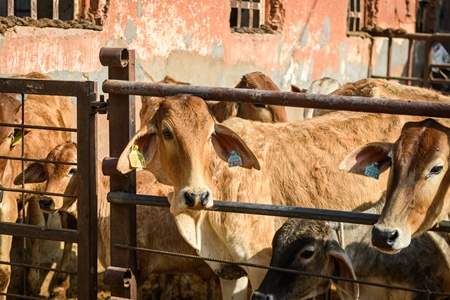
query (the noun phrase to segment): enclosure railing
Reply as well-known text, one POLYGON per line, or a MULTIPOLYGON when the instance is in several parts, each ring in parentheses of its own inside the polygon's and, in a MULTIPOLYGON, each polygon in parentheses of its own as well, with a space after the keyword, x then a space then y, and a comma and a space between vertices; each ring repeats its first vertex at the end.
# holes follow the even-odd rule
POLYGON ((420 33, 415 33, 397 34, 389 32, 384 33, 371 33, 374 38, 388 38, 386 69, 386 75, 377 75, 373 74, 373 64, 372 60, 374 44, 372 41, 371 46, 371 53, 368 72, 368 77, 404 81, 409 85, 414 82, 417 85, 425 87, 431 87, 432 84, 450 84, 450 79, 432 78, 432 68, 445 68, 450 69, 450 62, 446 64, 437 64, 432 62, 433 51, 433 47, 436 42, 450 43, 450 34, 436 33, 432 34, 420 33), (405 39, 409 40, 406 67, 406 76, 395 76, 391 75, 392 57, 393 39, 405 39), (413 67, 414 46, 417 41, 422 41, 425 43, 424 48, 424 59, 423 64, 422 77, 412 77, 413 67))
MULTIPOLYGON (((60 229, 5 222, 0 222, 0 234, 27 237, 39 239, 78 243, 78 259, 77 274, 79 279, 77 295, 79 299, 97 299, 97 210, 96 163, 97 159, 96 152, 96 114, 98 106, 96 99, 97 86, 95 82, 89 81, 70 81, 15 78, 0 78, 0 93, 34 94, 43 95, 68 96, 75 97, 77 102, 77 128, 64 128, 42 127, 41 129, 77 132, 78 156, 78 191, 77 195, 78 201, 78 230, 60 229)), ((38 127, 24 124, 2 124, 0 126, 27 128, 36 128, 38 127)), ((33 193, 37 192, 20 189, 0 187, 0 190, 33 193)), ((19 158, 24 161, 46 162, 46 160, 40 160, 19 158)), ((16 159, 11 157, 2 157, 2 159, 16 159)), ((35 266, 27 265, 28 269, 35 266)), ((69 197, 75 195, 60 195, 69 197)), ((24 106, 26 111, 26 100, 24 106)), ((31 296, 26 299, 33 299, 31 296)), ((54 271, 62 271, 52 269, 54 271)))
MULTIPOLYGON (((121 48, 103 48, 100 53, 100 59, 103 65, 109 67, 109 79, 103 82, 102 90, 109 95, 110 130, 111 135, 110 140, 111 156, 103 160, 103 174, 111 176, 112 186, 107 200, 111 203, 111 219, 120 220, 116 224, 111 223, 111 259, 112 265, 105 274, 105 280, 115 284, 111 294, 116 297, 135 299, 136 290, 133 272, 136 264, 135 252, 142 249, 136 249, 135 222, 136 204, 170 207, 167 199, 163 197, 136 195, 135 171, 125 176, 115 170, 117 158, 126 146, 134 131, 134 95, 157 96, 161 97, 179 94, 190 94, 209 100, 225 101, 229 100, 252 103, 260 103, 289 106, 395 114, 415 115, 446 118, 450 116, 450 103, 396 100, 386 99, 328 95, 311 95, 300 93, 199 86, 136 82, 129 81, 125 78, 133 78, 131 68, 134 64, 134 52, 121 48)), ((296 217, 366 224, 374 224, 380 215, 318 209, 231 202, 215 200, 211 210, 224 212, 247 213, 276 216, 296 217)), ((450 222, 444 221, 431 230, 450 232, 450 222)))

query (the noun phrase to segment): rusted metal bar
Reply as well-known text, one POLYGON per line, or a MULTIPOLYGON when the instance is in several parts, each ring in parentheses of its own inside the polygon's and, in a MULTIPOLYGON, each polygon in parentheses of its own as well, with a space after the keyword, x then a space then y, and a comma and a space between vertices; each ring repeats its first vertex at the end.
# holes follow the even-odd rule
MULTIPOLYGON (((370 214, 358 212, 351 212, 334 210, 307 208, 287 206, 249 203, 239 202, 214 200, 214 205, 207 211, 214 211, 238 213, 275 216, 279 217, 302 218, 350 223, 372 225, 377 222, 379 214, 370 214)), ((170 208, 170 205, 166 197, 134 194, 130 194, 122 192, 109 192, 107 198, 110 203, 125 204, 131 204, 157 206, 170 208)), ((450 232, 450 221, 442 221, 438 227, 434 227, 429 230, 443 232, 450 232)))
POLYGON ((107 176, 118 175, 119 173, 119 172, 116 168, 117 166, 118 158, 105 157, 102 161, 102 171, 103 175, 107 176))
POLYGON ((44 80, 40 79, 18 78, 0 78, 0 91, 6 93, 31 94, 53 95, 62 96, 77 96, 80 91, 85 91, 89 86, 93 82, 87 81, 80 81, 58 80, 44 80))
POLYGON ((114 67, 119 68, 123 68, 127 66, 129 62, 129 51, 125 48, 107 48, 103 47, 105 48, 101 48, 99 56, 100 56, 100 61, 103 66, 114 67))
POLYGON ((130 82, 115 80, 108 80, 103 83, 103 91, 108 93, 141 95, 164 96, 180 94, 192 94, 208 100, 231 101, 238 101, 252 103, 260 103, 298 107, 318 108, 338 110, 361 111, 379 113, 396 114, 415 115, 446 118, 450 116, 450 103, 430 102, 410 100, 395 100, 380 98, 373 98, 349 96, 325 95, 316 95, 301 93, 270 91, 246 89, 237 89, 218 87, 195 86, 137 82, 130 82))
POLYGON ((386 72, 386 76, 389 77, 391 72, 391 68, 392 52, 392 37, 389 37, 388 40, 387 61, 386 72))
POLYGON ((50 130, 57 131, 71 132, 75 132, 78 130, 74 128, 55 127, 51 127, 34 125, 21 124, 9 123, 0 123, 0 126, 11 127, 17 128, 32 129, 50 130))
POLYGON ((35 238, 49 240, 69 242, 76 243, 78 239, 78 234, 76 230, 65 229, 44 227, 29 225, 25 224, 4 222, 0 222, 0 233, 2 234, 35 238))
POLYGON ((132 278, 132 271, 127 268, 123 268, 111 266, 105 270, 104 279, 104 283, 107 285, 124 287, 128 288, 130 286, 132 278))
POLYGON ((424 56, 424 60, 423 79, 423 86, 426 87, 431 87, 430 80, 431 69, 430 65, 432 62, 432 47, 433 43, 429 38, 425 43, 424 56))
MULTIPOLYGON (((123 297, 133 299, 137 299, 137 290, 135 277, 133 273, 137 268, 136 259, 136 253, 113 247, 114 244, 123 244, 136 245, 136 209, 135 205, 122 206, 115 204, 110 204, 111 219, 116 221, 111 223, 111 266, 123 268, 129 268, 132 272, 131 282, 129 287, 119 286, 115 285, 111 287, 111 295, 115 297, 123 297)), ((118 157, 124 148, 135 133, 135 107, 134 96, 124 95, 120 95, 113 93, 109 93, 109 112, 108 117, 109 121, 110 143, 110 156, 114 157, 118 157)), ((103 48, 100 52, 100 60, 102 64, 108 66, 109 79, 118 79, 130 81, 134 81, 135 77, 135 51, 118 48, 103 48)), ((136 192, 136 181, 135 172, 125 175, 117 172, 110 177, 110 190, 134 193, 136 192)))
POLYGON ((25 158, 9 156, 0 156, 0 159, 18 160, 22 161, 35 162, 49 163, 65 165, 77 165, 77 163, 73 162, 65 162, 55 161, 43 159, 29 158, 25 158))
MULTIPOLYGON (((411 81, 412 76, 413 58, 413 53, 415 41, 414 40, 410 38, 409 40, 408 38, 408 49, 407 68, 407 74, 406 74, 408 78, 407 83, 407 85, 411 86, 412 79, 411 81)), ((423 86, 423 81, 422 84, 423 86)))
POLYGON ((4 264, 13 266, 17 267, 21 267, 26 268, 35 269, 47 271, 51 271, 61 273, 65 273, 75 275, 78 273, 76 271, 72 271, 55 268, 44 267, 40 266, 30 265, 32 264, 18 263, 12 262, 0 261, 0 264, 4 264))
POLYGON ((391 80, 403 80, 409 82, 419 82, 423 83, 423 78, 415 77, 394 76, 383 76, 373 75, 370 77, 375 78, 391 80))
POLYGON ((1 191, 20 192, 25 193, 40 195, 44 195, 59 196, 70 198, 77 198, 77 196, 76 195, 66 194, 55 193, 47 192, 42 192, 38 191, 21 189, 15 188, 7 188, 0 186, 0 191, 1 191))
POLYGON ((77 295, 79 299, 97 299, 97 292, 98 288, 97 277, 97 243, 98 237, 97 233, 98 229, 97 214, 97 161, 96 134, 97 120, 95 112, 92 108, 91 103, 97 100, 97 84, 91 81, 86 90, 80 90, 77 95, 77 125, 78 129, 77 140, 77 161, 78 165, 77 172, 78 187, 77 192, 78 198, 77 203, 78 213, 77 228, 80 233, 78 241, 78 255, 77 268, 79 281, 77 295))

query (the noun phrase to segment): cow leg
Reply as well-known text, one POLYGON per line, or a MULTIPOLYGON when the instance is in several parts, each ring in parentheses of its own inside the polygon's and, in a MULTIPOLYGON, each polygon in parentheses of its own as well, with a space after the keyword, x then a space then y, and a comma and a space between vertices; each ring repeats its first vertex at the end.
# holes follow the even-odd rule
MULTIPOLYGON (((58 272, 54 274, 50 287, 50 293, 53 298, 58 298, 58 299, 66 297, 66 293, 70 285, 70 275, 66 273, 58 272)), ((65 241, 64 246, 63 253, 60 264, 58 265, 58 269, 67 270, 69 266, 71 259, 72 247, 72 243, 66 242, 65 241)), ((68 219, 69 215, 65 212, 60 211, 61 221, 61 228, 68 229, 76 229, 75 224, 71 224, 68 219)))
POLYGON ((249 298, 248 293, 248 277, 244 276, 236 280, 227 280, 220 278, 221 289, 222 293, 222 298, 223 300, 230 299, 236 300, 241 299, 247 299, 249 298))
MULTIPOLYGON (((38 203, 31 200, 28 204, 28 222, 30 225, 41 226, 45 226, 45 219, 43 213, 39 207, 38 203)), ((34 268, 30 268, 27 275, 27 284, 31 295, 36 296, 40 295, 40 273, 39 269, 34 268)), ((42 244, 42 240, 33 238, 31 240, 31 249, 30 258, 31 260, 30 265, 38 267, 40 264, 40 249, 42 244)))

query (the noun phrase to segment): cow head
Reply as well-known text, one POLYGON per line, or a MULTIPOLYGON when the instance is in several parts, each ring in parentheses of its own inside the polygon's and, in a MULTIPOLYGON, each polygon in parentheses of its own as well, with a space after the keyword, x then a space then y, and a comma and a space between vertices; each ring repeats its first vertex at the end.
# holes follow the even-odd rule
MULTIPOLYGON (((47 181, 46 185, 45 192, 50 193, 75 195, 77 190, 77 181, 76 176, 77 166, 73 165, 54 163, 48 162, 46 163, 33 163, 28 166, 25 171, 17 176, 14 182, 17 185, 23 182, 28 183, 37 183, 47 181)), ((69 197, 42 195, 39 201, 40 208, 45 212, 52 213, 62 210, 77 216, 77 211, 75 203, 76 198, 69 197)), ((56 146, 48 155, 46 160, 60 162, 73 163, 77 163, 77 145, 74 143, 66 143, 56 146)))
POLYGON ((377 167, 379 174, 390 167, 390 171, 386 193, 386 203, 378 221, 372 228, 372 244, 381 251, 388 253, 396 253, 410 244, 411 238, 420 235, 440 221, 450 213, 450 202, 445 199, 447 194, 450 177, 448 170, 449 160, 449 139, 450 129, 432 119, 428 119, 423 121, 406 123, 398 140, 394 143, 370 143, 355 150, 347 156, 341 164, 340 168, 354 173, 363 174, 370 168, 377 167))
MULTIPOLYGON (((356 279, 350 260, 345 252, 338 243, 332 230, 327 222, 303 219, 289 219, 275 234, 272 242, 273 252, 270 266, 301 271, 321 275, 335 276, 350 279, 356 279)), ((357 283, 341 280, 332 280, 323 277, 269 270, 260 286, 252 295, 252 300, 267 299, 306 299, 315 297, 326 292, 332 283, 336 286, 340 293, 348 297, 343 299, 357 299, 359 294, 359 287, 357 283)))
MULTIPOLYGON (((13 123, 15 117, 20 108, 25 97, 20 94, 0 93, 0 123, 13 123)), ((0 155, 7 155, 13 142, 14 134, 14 129, 10 127, 0 126, 0 155)))
MULTIPOLYGON (((208 104, 211 112, 218 122, 222 122, 232 117, 238 117, 251 120, 269 123, 280 122, 288 122, 286 111, 284 106, 268 105, 261 103, 247 103, 222 101, 216 102, 209 101, 208 104)), ((252 72, 244 75, 235 87, 236 88, 278 91, 280 90, 270 78, 261 72, 252 72)))
POLYGON ((174 187, 174 192, 169 198, 171 212, 176 215, 181 213, 187 209, 201 209, 213 206, 213 196, 209 187, 209 168, 212 150, 215 150, 218 156, 226 162, 237 155, 241 161, 240 167, 260 169, 257 158, 236 133, 224 126, 215 123, 213 118, 209 113, 207 105, 203 99, 189 95, 177 95, 172 97, 158 98, 153 97, 153 103, 146 108, 153 113, 151 117, 147 114, 147 121, 134 135, 119 158, 117 168, 121 173, 127 173, 134 169, 130 160, 130 155, 137 150, 142 154, 145 160, 145 168, 152 172, 160 182, 174 187))

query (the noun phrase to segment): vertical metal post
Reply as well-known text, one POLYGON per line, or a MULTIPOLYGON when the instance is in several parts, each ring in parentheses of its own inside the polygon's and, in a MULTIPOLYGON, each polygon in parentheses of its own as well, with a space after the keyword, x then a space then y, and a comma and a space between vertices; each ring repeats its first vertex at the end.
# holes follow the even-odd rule
MULTIPOLYGON (((411 76, 412 78, 413 57, 413 53, 415 42, 415 40, 411 38, 409 38, 408 41, 408 50, 407 69, 407 74, 406 76, 410 78, 411 76)), ((407 80, 407 85, 411 85, 411 80, 407 80)))
POLYGON ((96 139, 96 112, 91 110, 91 102, 96 100, 97 84, 91 81, 89 86, 77 96, 77 137, 78 153, 77 157, 78 189, 78 218, 77 225, 79 234, 78 235, 78 299, 97 299, 98 286, 97 283, 97 229, 98 225, 97 218, 97 162, 96 139))
POLYGON ((37 19, 37 0, 31 0, 30 4, 31 10, 30 15, 32 19, 37 19))
POLYGON ((387 60, 387 64, 386 75, 388 79, 390 79, 391 63, 392 57, 392 37, 388 37, 388 43, 387 60))
POLYGON ((59 0, 53 0, 52 11, 52 19, 56 20, 59 19, 59 0))
POLYGON ((431 70, 430 65, 432 61, 432 46, 434 41, 433 41, 431 37, 426 39, 425 43, 424 56, 424 61, 423 82, 423 87, 430 87, 430 78, 431 70))
POLYGON ((10 16, 14 16, 14 0, 8 0, 7 5, 8 5, 7 10, 7 15, 10 16))
MULTIPOLYGON (((131 251, 115 247, 116 244, 123 244, 136 246, 136 205, 123 205, 111 203, 110 210, 111 228, 111 267, 129 268, 133 271, 129 287, 117 285, 111 285, 111 295, 114 296, 132 299, 136 299, 137 295, 136 282, 134 272, 136 269, 136 256, 135 251, 131 251)), ((135 132, 135 103, 134 96, 124 95, 109 94, 109 109, 110 157, 118 157, 124 149, 135 132)), ((134 50, 130 50, 118 48, 102 48, 100 52, 100 59, 102 64, 108 66, 109 79, 114 79, 135 81, 135 54, 134 50)), ((110 180, 110 191, 121 191, 131 193, 136 193, 136 176, 134 171, 126 175, 118 174, 111 175, 110 180)))

